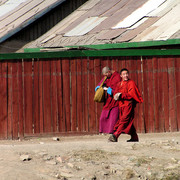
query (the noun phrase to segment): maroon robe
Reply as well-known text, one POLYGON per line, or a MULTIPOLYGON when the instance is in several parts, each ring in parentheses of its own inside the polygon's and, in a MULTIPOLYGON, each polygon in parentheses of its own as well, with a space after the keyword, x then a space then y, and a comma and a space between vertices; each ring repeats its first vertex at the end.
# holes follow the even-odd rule
POLYGON ((120 100, 118 101, 119 103, 119 119, 116 124, 114 128, 114 132, 113 134, 118 138, 121 133, 125 133, 131 135, 131 139, 136 140, 138 140, 138 136, 137 136, 135 128, 133 124, 134 114, 134 110, 136 103, 140 103, 144 101, 143 100, 137 87, 134 81, 130 80, 126 81, 122 81, 119 83, 118 84, 114 93, 114 95, 119 92, 121 93, 120 100))
MULTIPOLYGON (((107 94, 106 101, 104 104, 100 119, 99 128, 99 132, 102 133, 113 133, 114 126, 119 118, 119 113, 118 102, 113 99, 113 95, 111 95, 107 94)), ((113 94, 118 83, 120 82, 121 78, 119 73, 115 71, 111 76, 111 77, 107 79, 104 83, 105 86, 107 87, 111 87, 112 89, 112 94, 113 94)), ((99 84, 103 81, 104 78, 103 78, 99 84)))

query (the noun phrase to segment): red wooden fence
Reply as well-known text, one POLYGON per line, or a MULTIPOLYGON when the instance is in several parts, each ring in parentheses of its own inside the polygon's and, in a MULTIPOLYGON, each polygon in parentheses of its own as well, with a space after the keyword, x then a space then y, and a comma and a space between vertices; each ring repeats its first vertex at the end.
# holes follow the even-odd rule
POLYGON ((124 67, 130 69, 130 76, 137 84, 143 96, 144 104, 138 104, 136 108, 135 123, 138 132, 157 132, 180 131, 180 57, 100 57, 96 58, 39 59, 5 60, 0 62, 0 127, 0 139, 13 139, 22 138, 28 136, 44 135, 66 133, 97 133, 99 126, 99 119, 102 107, 102 104, 94 103, 93 99, 95 87, 102 77, 101 72, 102 67, 109 65, 113 69, 118 71, 124 67))

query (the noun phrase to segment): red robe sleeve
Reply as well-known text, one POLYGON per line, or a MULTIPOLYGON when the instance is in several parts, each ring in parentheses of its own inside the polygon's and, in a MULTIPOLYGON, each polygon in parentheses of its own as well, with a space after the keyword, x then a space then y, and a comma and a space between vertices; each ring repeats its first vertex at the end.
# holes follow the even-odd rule
POLYGON ((134 99, 136 102, 141 103, 143 102, 143 100, 139 91, 139 90, 134 81, 130 80, 129 79, 128 88, 128 92, 126 93, 122 93, 121 95, 121 99, 126 100, 134 99))

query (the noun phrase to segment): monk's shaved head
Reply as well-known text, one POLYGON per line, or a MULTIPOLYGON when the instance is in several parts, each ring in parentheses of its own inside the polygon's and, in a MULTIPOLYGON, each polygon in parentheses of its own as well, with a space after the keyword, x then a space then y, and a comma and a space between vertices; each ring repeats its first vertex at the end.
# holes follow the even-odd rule
POLYGON ((111 69, 107 66, 102 69, 102 74, 105 74, 109 72, 110 70, 111 69))

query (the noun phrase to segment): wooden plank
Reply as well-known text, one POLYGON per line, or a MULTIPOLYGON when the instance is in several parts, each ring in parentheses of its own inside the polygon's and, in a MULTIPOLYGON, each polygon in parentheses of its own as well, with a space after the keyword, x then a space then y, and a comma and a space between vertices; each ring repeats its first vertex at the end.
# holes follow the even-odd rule
POLYGON ((63 121, 64 123, 63 118, 63 98, 62 100, 63 95, 62 90, 63 92, 62 85, 62 66, 61 62, 63 61, 59 60, 58 60, 56 65, 57 71, 57 94, 58 110, 58 130, 59 132, 63 132, 64 130, 63 121))
MULTIPOLYGON (((102 78, 101 73, 101 59, 97 59, 99 58, 95 59, 94 60, 94 65, 95 81, 95 87, 96 87, 98 83, 99 83, 102 78)), ((96 130, 98 133, 99 129, 99 121, 102 109, 102 103, 95 103, 95 107, 96 119, 96 126, 97 124, 96 130)))
POLYGON ((52 127, 51 110, 51 78, 50 80, 51 76, 51 65, 49 60, 44 60, 43 63, 43 109, 44 125, 44 131, 45 133, 52 132, 52 127))
POLYGON ((147 68, 148 72, 147 74, 148 78, 147 76, 148 80, 147 78, 148 84, 148 88, 147 86, 148 90, 148 116, 149 132, 154 132, 154 120, 155 122, 154 117, 154 88, 153 90, 154 85, 153 82, 154 84, 153 73, 153 67, 152 58, 148 58, 150 59, 147 59, 147 66, 148 70, 147 68))
MULTIPOLYGON (((136 61, 137 61, 135 57, 134 58, 132 57, 128 57, 128 59, 126 61, 126 67, 129 71, 129 75, 130 79, 132 79, 137 85, 137 66, 136 68, 137 64, 136 61)), ((138 109, 140 108, 138 108, 139 106, 137 105, 135 110, 135 114, 134 121, 133 123, 137 131, 138 133, 139 131, 139 126, 138 128, 139 121, 139 117, 138 119, 139 114, 138 109)))
POLYGON ((180 131, 180 110, 179 112, 180 106, 180 82, 179 84, 180 80, 180 58, 178 57, 176 57, 175 60, 175 77, 176 93, 176 97, 175 95, 176 99, 176 107, 177 119, 177 123, 178 131, 180 131))
POLYGON ((90 132, 94 132, 96 129, 96 122, 95 107, 95 103, 93 99, 94 97, 95 82, 94 79, 94 61, 90 59, 89 62, 89 74, 88 78, 89 84, 88 83, 89 87, 89 130, 90 132))
POLYGON ((62 62, 62 67, 63 83, 63 121, 65 122, 63 122, 65 126, 64 128, 66 128, 63 130, 67 131, 70 131, 71 130, 70 113, 70 74, 69 76, 70 72, 70 64, 69 59, 63 59, 62 62))
POLYGON ((40 127, 40 133, 43 133, 44 131, 44 116, 43 101, 43 60, 39 60, 39 87, 38 91, 39 99, 39 119, 40 123, 39 121, 40 127))
POLYGON ((18 137, 18 125, 19 121, 18 114, 19 114, 18 109, 19 111, 18 104, 18 77, 17 79, 18 75, 18 68, 17 64, 18 62, 16 61, 12 63, 12 127, 13 135, 13 139, 17 139, 18 137))
POLYGON ((35 135, 36 133, 40 133, 40 104, 39 89, 39 81, 40 77, 43 77, 39 75, 39 60, 37 59, 35 60, 34 61, 34 72, 33 87, 33 114, 34 130, 35 135))
POLYGON ((152 58, 153 68, 153 78, 154 80, 153 85, 154 89, 153 87, 154 95, 153 97, 154 101, 154 111, 155 127, 155 132, 159 132, 159 99, 158 97, 159 93, 158 89, 159 91, 159 78, 158 63, 158 59, 155 57, 152 58))
POLYGON ((75 60, 77 61, 77 125, 78 129, 76 130, 81 131, 83 130, 83 125, 82 121, 83 117, 83 111, 81 110, 83 110, 82 106, 83 108, 82 99, 82 60, 80 59, 75 60))
POLYGON ((160 132, 169 131, 169 108, 168 106, 169 102, 169 98, 168 94, 169 94, 168 86, 169 88, 168 75, 167 68, 168 70, 167 58, 159 58, 158 61, 159 61, 158 65, 159 75, 159 92, 158 97, 161 98, 158 103, 160 108, 158 108, 159 112, 159 130, 160 132))
POLYGON ((112 66, 111 64, 112 69, 118 72, 119 72, 118 65, 118 58, 114 57, 112 60, 112 66))
POLYGON ((58 132, 58 109, 57 94, 57 74, 56 70, 57 60, 52 60, 51 63, 51 104, 52 118, 52 122, 53 132, 58 132))
POLYGON ((149 110, 148 103, 149 105, 148 99, 149 101, 148 97, 148 93, 149 93, 147 86, 148 88, 148 71, 147 62, 147 58, 144 58, 143 61, 143 81, 144 97, 144 110, 143 108, 144 114, 144 119, 145 129, 145 133, 149 132, 149 123, 148 110, 149 110))
POLYGON ((77 129, 77 78, 76 74, 77 70, 76 65, 76 59, 75 61, 74 59, 70 61, 71 67, 71 125, 72 131, 76 131, 77 129))
POLYGON ((24 89, 23 85, 22 66, 22 61, 18 61, 17 64, 18 68, 17 66, 18 70, 17 68, 18 73, 17 71, 18 75, 17 79, 18 81, 18 109, 19 125, 18 129, 19 131, 19 137, 21 140, 24 136, 24 113, 23 109, 24 111, 23 100, 23 87, 24 89))
POLYGON ((169 58, 168 61, 168 66, 169 82, 169 117, 170 127, 170 131, 175 132, 173 131, 177 131, 177 124, 176 109, 176 105, 175 107, 176 102, 175 93, 176 95, 175 90, 176 90, 175 85, 175 67, 174 60, 175 62, 174 58, 169 58))
POLYGON ((89 130, 89 115, 88 111, 89 113, 88 104, 89 104, 88 101, 88 70, 89 72, 88 67, 88 60, 86 59, 82 59, 82 74, 83 72, 82 77, 82 88, 83 104, 83 130, 86 132, 90 131, 89 130))
POLYGON ((8 110, 7 115, 7 130, 8 130, 7 134, 8 138, 7 136, 8 139, 12 139, 12 62, 10 61, 9 60, 7 64, 8 68, 7 66, 8 70, 7 76, 8 80, 7 78, 8 82, 6 83, 8 83, 8 87, 7 91, 8 95, 7 102, 8 104, 7 107, 8 105, 7 110, 8 110))
POLYGON ((24 133, 27 134, 32 134, 33 132, 33 125, 32 108, 32 61, 26 60, 24 60, 24 133))
POLYGON ((2 103, 0 105, 0 139, 7 139, 8 132, 7 125, 8 120, 7 113, 7 62, 1 62, 0 65, 0 82, 1 80, 0 87, 0 98, 2 103))
MULTIPOLYGON (((144 110, 143 112, 144 107, 144 103, 140 103, 142 104, 139 104, 138 103, 136 112, 137 116, 136 116, 138 119, 138 123, 137 125, 138 129, 137 127, 138 132, 144 133, 145 131, 144 116, 144 110)), ((144 101, 144 96, 143 81, 143 72, 142 63, 141 59, 137 60, 136 59, 137 67, 136 65, 137 71, 137 85, 139 89, 143 99, 144 101)))

